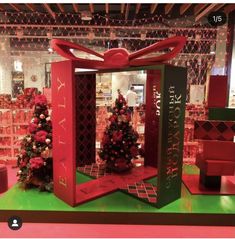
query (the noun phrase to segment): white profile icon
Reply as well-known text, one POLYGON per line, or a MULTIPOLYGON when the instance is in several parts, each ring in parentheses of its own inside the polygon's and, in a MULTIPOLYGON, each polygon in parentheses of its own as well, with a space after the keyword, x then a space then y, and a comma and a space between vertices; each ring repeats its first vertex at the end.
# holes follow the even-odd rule
POLYGON ((16 219, 14 219, 12 225, 10 226, 14 227, 18 227, 19 226, 16 219))

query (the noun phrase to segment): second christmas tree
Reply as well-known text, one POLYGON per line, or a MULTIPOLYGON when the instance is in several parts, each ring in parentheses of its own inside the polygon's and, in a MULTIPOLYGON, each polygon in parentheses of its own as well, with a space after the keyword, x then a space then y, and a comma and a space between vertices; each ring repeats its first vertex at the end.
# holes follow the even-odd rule
POLYGON ((106 128, 102 140, 101 145, 101 149, 99 153, 100 158, 106 162, 106 170, 109 172, 115 172, 119 173, 124 172, 130 170, 133 166, 132 160, 136 158, 139 153, 138 150, 138 144, 137 142, 138 138, 138 134, 133 128, 131 124, 131 113, 129 110, 123 95, 119 94, 115 102, 115 105, 112 110, 112 114, 109 119, 110 123, 106 128))

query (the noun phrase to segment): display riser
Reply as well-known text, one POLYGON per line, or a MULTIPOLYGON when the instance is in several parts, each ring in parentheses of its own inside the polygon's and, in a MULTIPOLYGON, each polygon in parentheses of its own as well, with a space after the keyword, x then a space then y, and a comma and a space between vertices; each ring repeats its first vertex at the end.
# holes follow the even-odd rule
MULTIPOLYGON (((182 182, 181 198, 160 209, 154 207, 150 204, 137 199, 120 191, 115 192, 94 200, 75 207, 71 207, 56 197, 52 193, 40 192, 36 189, 33 189, 25 191, 20 188, 18 184, 9 189, 6 193, 0 195, 0 221, 5 222, 10 216, 15 215, 20 216, 24 222, 47 223, 45 222, 56 223, 70 223, 121 224, 178 225, 194 225, 235 226, 235 195, 194 195, 190 193, 186 186, 182 182)), ((184 173, 190 173, 187 175, 199 175, 198 169, 194 166, 184 165, 184 173)), ((81 174, 77 175, 77 184, 88 182, 91 178, 81 174)), ((156 183, 156 178, 152 178, 147 182, 156 183)), ((199 182, 199 177, 197 183, 199 182)))

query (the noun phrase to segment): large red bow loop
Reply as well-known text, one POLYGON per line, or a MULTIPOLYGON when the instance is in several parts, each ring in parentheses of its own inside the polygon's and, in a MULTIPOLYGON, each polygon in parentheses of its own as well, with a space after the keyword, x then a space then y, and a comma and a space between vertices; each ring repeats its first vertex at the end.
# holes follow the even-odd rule
POLYGON ((57 39, 53 39, 51 42, 52 48, 60 55, 68 59, 77 61, 80 68, 101 69, 124 68, 122 67, 134 66, 153 65, 161 62, 165 62, 173 58, 180 53, 186 42, 186 37, 180 36, 169 38, 159 42, 153 44, 147 47, 133 53, 129 53, 126 49, 122 48, 114 48, 104 52, 103 54, 97 53, 97 52, 83 46, 66 41, 57 39), (90 54, 94 56, 99 59, 85 59, 80 57, 76 57, 71 51, 71 49, 78 50, 90 54), (142 58, 149 54, 154 52, 159 51, 172 48, 169 52, 155 56, 142 58))

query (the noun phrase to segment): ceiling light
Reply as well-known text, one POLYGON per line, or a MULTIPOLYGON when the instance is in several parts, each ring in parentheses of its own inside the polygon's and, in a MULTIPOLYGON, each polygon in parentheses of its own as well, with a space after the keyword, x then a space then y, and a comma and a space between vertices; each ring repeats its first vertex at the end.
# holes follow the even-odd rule
POLYGON ((116 33, 111 31, 110 34, 110 40, 115 40, 116 38, 116 33))
POLYGON ((146 33, 141 33, 141 37, 140 38, 142 41, 146 40, 146 33))
POLYGON ((52 32, 50 31, 47 32, 47 37, 48 39, 52 39, 52 32))
POLYGON ((22 38, 22 37, 24 34, 23 29, 19 28, 20 29, 16 29, 16 34, 18 38, 22 38))
POLYGON ((170 38, 176 36, 176 34, 172 31, 171 30, 168 34, 168 38, 170 38))
POLYGON ((196 41, 200 41, 201 37, 201 35, 200 34, 196 34, 195 39, 196 41))
POLYGON ((210 48, 210 54, 215 54, 216 53, 215 50, 215 44, 212 44, 210 48))
POLYGON ((122 48, 122 44, 123 45, 121 40, 120 42, 119 40, 118 44, 118 48, 122 48))
POLYGON ((81 20, 88 21, 92 20, 92 15, 90 11, 82 11, 81 14, 81 20))
POLYGON ((21 72, 23 72, 22 66, 23 64, 21 61, 17 60, 15 61, 14 62, 14 71, 21 72))

